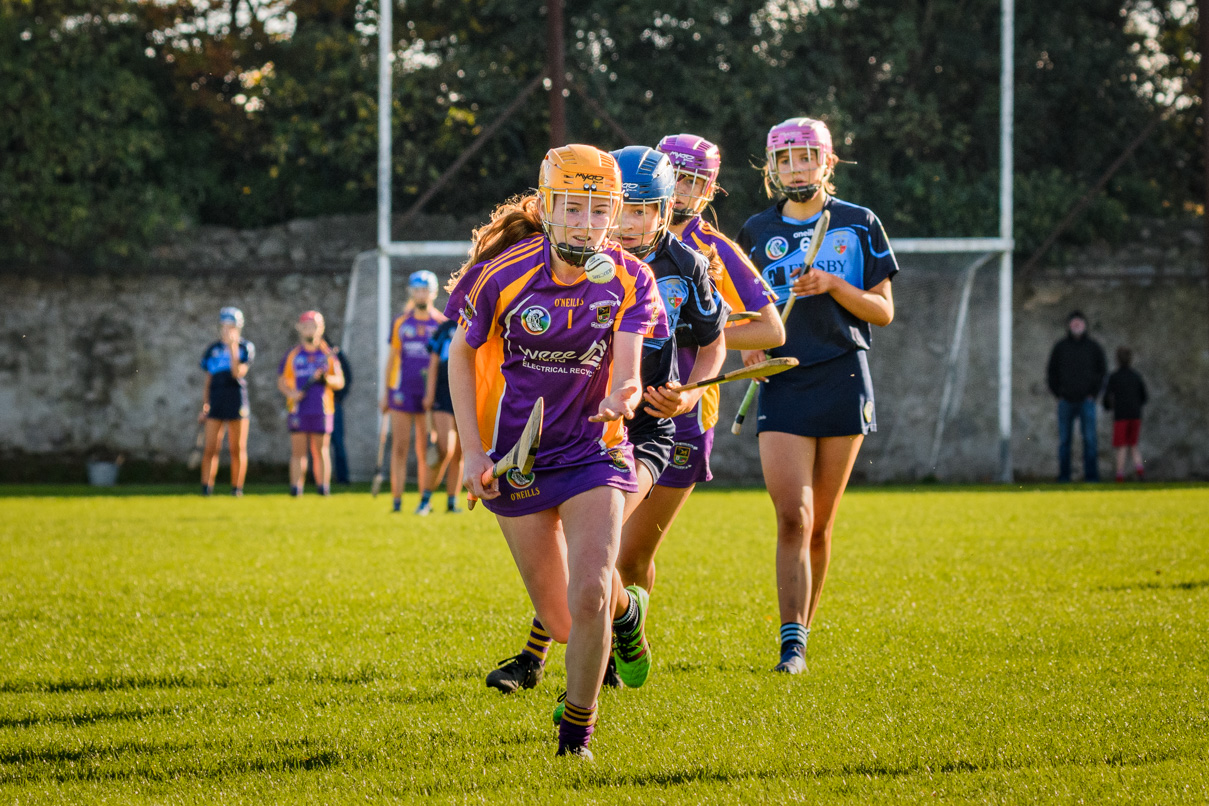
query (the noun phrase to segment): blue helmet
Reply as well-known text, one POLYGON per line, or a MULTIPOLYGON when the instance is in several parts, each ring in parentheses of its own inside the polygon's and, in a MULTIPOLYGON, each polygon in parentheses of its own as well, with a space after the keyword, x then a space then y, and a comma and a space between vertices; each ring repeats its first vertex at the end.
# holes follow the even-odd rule
POLYGON ((431 293, 436 294, 438 287, 438 281, 436 276, 433 272, 425 270, 421 270, 410 273, 408 284, 409 288, 427 288, 431 293))
POLYGON ((244 325, 244 316, 242 312, 239 308, 232 306, 228 306, 221 309, 219 315, 219 323, 222 325, 232 325, 238 328, 242 329, 244 325))
POLYGON ((668 156, 647 146, 629 146, 610 153, 617 161, 622 178, 623 203, 627 205, 659 202, 659 226, 654 230, 644 230, 636 244, 625 242, 633 240, 633 235, 627 235, 623 224, 620 234, 624 247, 634 255, 642 257, 651 252, 660 242, 670 221, 670 212, 675 189, 675 170, 668 156))

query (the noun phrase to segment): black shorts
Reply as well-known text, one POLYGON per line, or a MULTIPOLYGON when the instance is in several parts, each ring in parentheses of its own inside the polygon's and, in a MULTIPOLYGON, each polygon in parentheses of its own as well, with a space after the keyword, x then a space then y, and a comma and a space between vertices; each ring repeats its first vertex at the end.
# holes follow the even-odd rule
POLYGON ((761 386, 757 422, 757 433, 780 432, 815 438, 866 434, 876 430, 875 404, 871 377, 865 351, 857 350, 819 364, 795 368, 771 377, 761 386))
POLYGON ((232 390, 224 389, 220 390, 212 389, 209 402, 210 408, 206 416, 210 419, 224 421, 243 419, 251 416, 246 395, 239 388, 232 390))
POLYGON ((443 384, 438 382, 435 389, 433 409, 434 412, 445 412, 452 415, 454 412, 449 388, 448 384, 443 384))
POLYGON ((650 470, 653 479, 657 481, 669 465, 675 441, 675 425, 671 419, 656 419, 648 416, 640 419, 637 425, 628 429, 628 441, 632 444, 635 459, 643 464, 650 470))

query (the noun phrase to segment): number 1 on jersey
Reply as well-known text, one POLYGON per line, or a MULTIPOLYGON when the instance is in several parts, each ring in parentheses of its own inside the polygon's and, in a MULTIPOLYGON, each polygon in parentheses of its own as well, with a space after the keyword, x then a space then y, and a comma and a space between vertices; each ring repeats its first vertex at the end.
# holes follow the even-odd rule
POLYGON ((567 328, 570 329, 572 328, 572 319, 573 309, 568 308, 567 313, 567 328))

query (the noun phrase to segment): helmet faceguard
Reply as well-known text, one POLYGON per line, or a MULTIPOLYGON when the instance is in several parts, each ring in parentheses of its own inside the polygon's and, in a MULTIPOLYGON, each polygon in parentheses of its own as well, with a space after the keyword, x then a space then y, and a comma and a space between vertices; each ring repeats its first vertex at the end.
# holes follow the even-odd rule
POLYGON ((630 146, 610 153, 616 160, 621 173, 624 207, 645 207, 658 202, 658 219, 653 229, 645 222, 637 244, 626 244, 628 236, 625 229, 626 213, 623 207, 622 226, 618 234, 623 246, 632 254, 638 257, 644 257, 652 252, 661 242, 670 222, 672 203, 675 187, 675 175, 671 162, 667 156, 646 146, 630 146))
POLYGON ((548 150, 540 168, 538 188, 542 203, 542 228, 557 255, 571 265, 582 266, 593 255, 601 250, 617 225, 622 207, 621 173, 613 156, 588 145, 572 144, 548 150))
POLYGON ((826 183, 836 160, 831 134, 823 121, 802 117, 787 120, 771 128, 767 136, 765 176, 768 187, 795 202, 806 202, 813 198, 826 183), (818 182, 785 184, 778 166, 778 161, 787 155, 792 163, 813 161, 823 167, 822 177, 818 182))
POLYGON ((663 137, 656 149, 667 155, 672 162, 677 180, 688 179, 692 184, 692 189, 689 193, 677 192, 674 199, 672 223, 677 224, 683 223, 700 214, 713 198, 716 191, 716 182, 720 169, 721 161, 718 147, 705 139, 691 134, 680 134, 663 137))

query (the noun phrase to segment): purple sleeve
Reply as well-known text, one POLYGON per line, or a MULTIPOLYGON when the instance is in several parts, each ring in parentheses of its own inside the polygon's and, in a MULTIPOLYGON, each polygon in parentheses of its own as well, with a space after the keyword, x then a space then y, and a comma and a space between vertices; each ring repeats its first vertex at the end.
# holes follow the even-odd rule
MULTIPOLYGON (((491 334, 499 292, 497 281, 499 274, 495 273, 470 293, 465 294, 458 313, 459 325, 464 329, 466 343, 476 349, 486 342, 491 334)), ((467 287, 475 285, 472 280, 467 287)))
POLYGON ((471 267, 464 272, 450 293, 444 312, 447 318, 455 321, 464 328, 473 317, 473 310, 466 307, 467 300, 470 293, 481 274, 485 264, 481 263, 471 267))
POLYGON ((735 292, 745 311, 757 311, 770 303, 776 303, 775 294, 768 288, 751 262, 743 255, 738 246, 726 238, 721 237, 714 239, 714 245, 726 268, 726 273, 734 287, 735 292))
POLYGON ((634 284, 623 303, 623 312, 617 323, 615 330, 622 332, 636 333, 649 338, 665 339, 669 337, 668 322, 662 300, 650 269, 646 264, 640 263, 635 259, 629 266, 636 266, 634 284))

